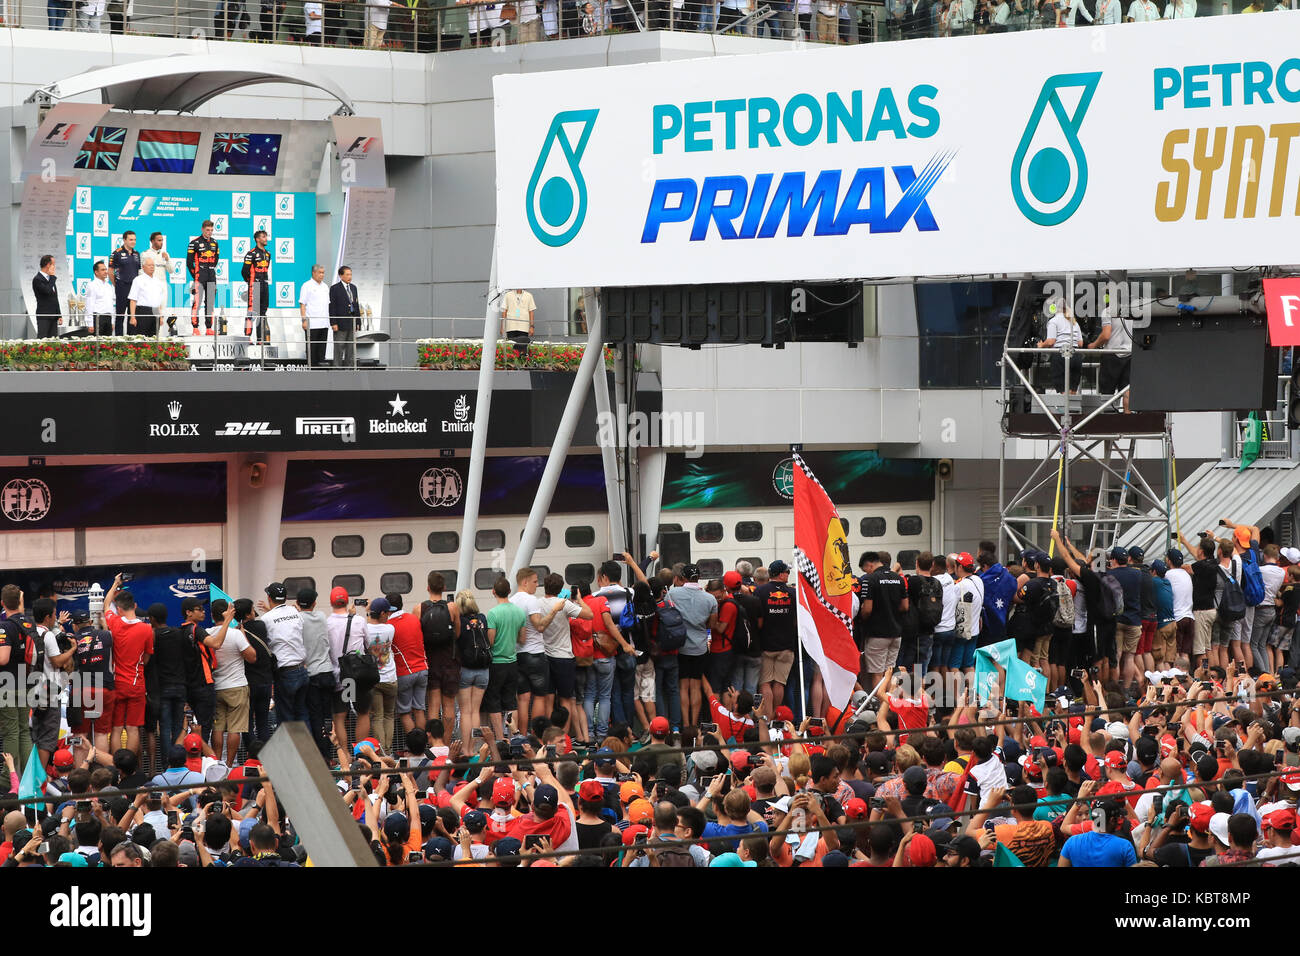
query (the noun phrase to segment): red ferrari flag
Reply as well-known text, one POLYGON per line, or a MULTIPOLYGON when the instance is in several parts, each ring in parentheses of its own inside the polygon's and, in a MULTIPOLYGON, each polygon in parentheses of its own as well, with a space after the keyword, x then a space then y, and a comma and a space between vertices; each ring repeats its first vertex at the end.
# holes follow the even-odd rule
POLYGON ((801 457, 794 456, 794 526, 798 621, 800 637, 804 648, 819 665, 830 704, 841 709, 848 705, 859 670, 860 656, 852 635, 853 577, 843 522, 826 492, 801 457))

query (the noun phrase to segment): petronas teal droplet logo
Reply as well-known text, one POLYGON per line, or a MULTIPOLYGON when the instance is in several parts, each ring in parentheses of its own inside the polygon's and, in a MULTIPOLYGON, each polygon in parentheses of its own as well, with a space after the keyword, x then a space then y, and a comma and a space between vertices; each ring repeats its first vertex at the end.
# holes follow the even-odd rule
POLYGON ((559 247, 571 241, 579 232, 584 222, 588 203, 587 185, 580 168, 580 163, 590 137, 599 109, 565 111, 555 115, 543 143, 527 188, 526 205, 528 222, 535 237, 546 246, 559 247))
POLYGON ((1067 221, 1078 209, 1086 193, 1088 178, 1087 158, 1080 139, 1080 131, 1101 77, 1100 71, 1054 75, 1045 81, 1013 158, 1011 169, 1011 184, 1013 197, 1022 214, 1033 223, 1044 226, 1055 226, 1067 221), (1068 90, 1078 90, 1078 101, 1072 113, 1067 109, 1060 94, 1068 90), (1050 107, 1051 121, 1044 123, 1050 107))

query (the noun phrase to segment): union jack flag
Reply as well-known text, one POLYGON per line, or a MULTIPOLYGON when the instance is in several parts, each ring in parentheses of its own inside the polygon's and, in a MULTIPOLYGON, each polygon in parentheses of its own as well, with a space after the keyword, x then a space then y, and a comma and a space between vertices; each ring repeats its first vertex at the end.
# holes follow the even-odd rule
POLYGON ((127 130, 121 127, 95 126, 84 143, 74 162, 74 168, 85 169, 117 170, 127 130))
POLYGON ((237 153, 247 153, 249 144, 248 133, 219 132, 214 135, 213 152, 237 153))

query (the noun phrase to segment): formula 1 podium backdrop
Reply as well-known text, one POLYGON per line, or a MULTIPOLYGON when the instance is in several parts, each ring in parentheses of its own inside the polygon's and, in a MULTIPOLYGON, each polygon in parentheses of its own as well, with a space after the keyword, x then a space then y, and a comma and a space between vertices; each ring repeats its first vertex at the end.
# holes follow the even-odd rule
MULTIPOLYGON (((219 248, 215 310, 227 318, 231 334, 242 333, 249 294, 240 270, 257 230, 267 231, 270 256, 269 312, 272 344, 288 346, 282 354, 293 359, 304 355, 298 315, 299 290, 317 261, 325 266, 328 282, 341 262, 351 264, 362 305, 381 316, 393 198, 385 180, 380 120, 341 114, 322 120, 243 119, 127 111, 105 104, 59 102, 46 111, 29 143, 23 169, 22 205, 12 262, 28 316, 35 315, 31 281, 43 253, 58 255, 58 277, 65 326, 74 319, 69 296, 84 297, 96 261, 108 259, 126 229, 135 230, 137 251, 149 249, 151 232, 161 231, 170 261, 166 315, 176 315, 179 334, 190 333, 190 294, 185 257, 187 245, 209 219, 219 248)), ((105 85, 103 95, 120 92, 105 85)), ((25 334, 12 326, 8 335, 25 334)))

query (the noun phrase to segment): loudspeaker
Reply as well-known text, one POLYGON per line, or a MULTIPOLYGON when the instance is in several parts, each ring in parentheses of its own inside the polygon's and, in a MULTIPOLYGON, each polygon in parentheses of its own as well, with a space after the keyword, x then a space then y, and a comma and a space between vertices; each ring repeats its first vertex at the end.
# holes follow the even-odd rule
POLYGON ((659 548, 661 566, 670 568, 678 562, 685 563, 691 563, 691 533, 686 531, 679 532, 666 532, 661 534, 659 548))

